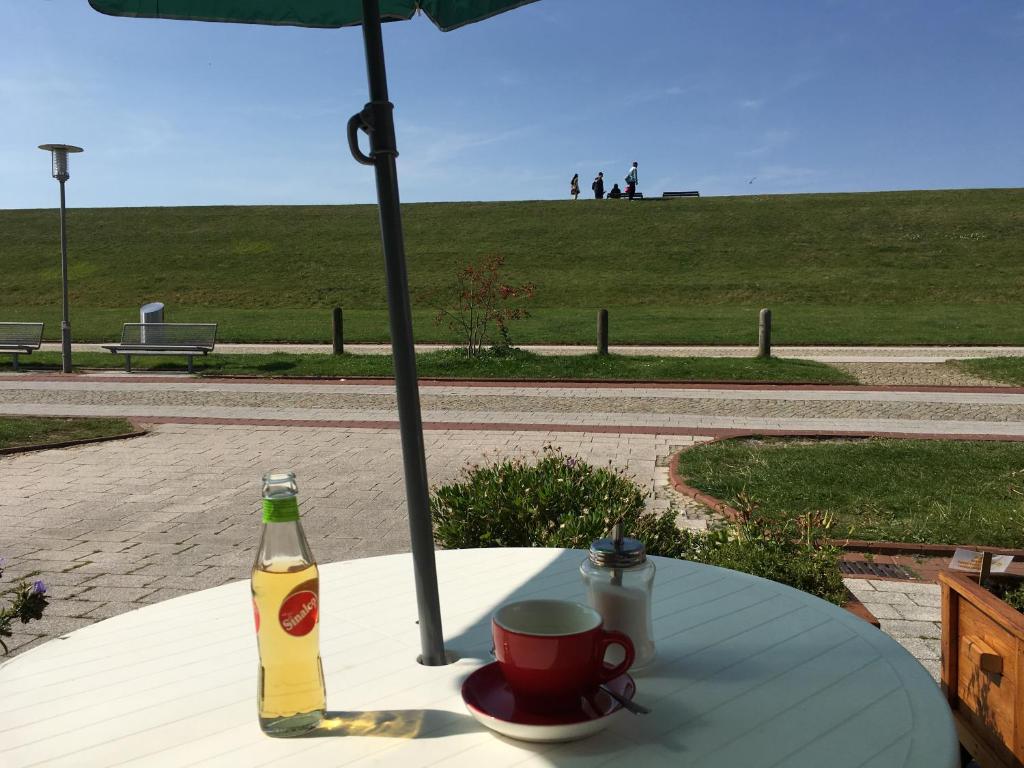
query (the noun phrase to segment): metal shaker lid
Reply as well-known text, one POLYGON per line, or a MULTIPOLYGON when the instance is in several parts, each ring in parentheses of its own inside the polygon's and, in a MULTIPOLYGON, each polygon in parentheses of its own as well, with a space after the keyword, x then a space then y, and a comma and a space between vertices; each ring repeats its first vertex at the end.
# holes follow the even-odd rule
POLYGON ((611 568, 627 568, 641 564, 646 561, 646 552, 645 545, 639 540, 626 537, 618 541, 610 538, 604 538, 593 541, 590 547, 589 556, 590 562, 600 567, 611 568))

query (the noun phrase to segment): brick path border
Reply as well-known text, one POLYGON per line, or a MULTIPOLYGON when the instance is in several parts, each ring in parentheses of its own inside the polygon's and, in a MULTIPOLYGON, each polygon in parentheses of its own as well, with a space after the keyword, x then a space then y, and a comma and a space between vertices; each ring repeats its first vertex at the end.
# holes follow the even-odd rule
MULTIPOLYGON (((4 448, 0 448, 0 456, 71 447, 82 445, 135 438, 149 434, 149 430, 139 427, 136 431, 105 436, 42 444, 4 448)), ((134 425, 135 419, 126 419, 134 425)), ((39 417, 43 419, 52 417, 39 417)))

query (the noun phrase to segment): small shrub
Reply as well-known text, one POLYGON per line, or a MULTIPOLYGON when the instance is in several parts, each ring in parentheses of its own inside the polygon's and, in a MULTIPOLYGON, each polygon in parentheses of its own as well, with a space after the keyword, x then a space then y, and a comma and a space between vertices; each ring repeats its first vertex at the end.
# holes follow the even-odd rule
POLYGON ((675 527, 671 513, 660 517, 644 509, 646 492, 621 471, 597 467, 548 447, 535 463, 516 458, 485 466, 476 466, 464 471, 462 481, 435 488, 430 501, 437 542, 448 548, 487 547, 546 547, 587 548, 592 540, 605 535, 616 521, 622 520, 628 533, 645 541, 651 553, 672 556, 681 549, 682 532, 675 527))
MULTIPOLYGON (((43 581, 37 580, 30 585, 24 581, 14 588, 0 593, 0 597, 14 596, 11 605, 0 609, 0 644, 5 655, 9 649, 2 639, 14 636, 11 626, 15 617, 24 624, 41 618, 44 610, 48 604, 47 589, 43 581)), ((6 562, 4 558, 0 558, 0 578, 3 573, 3 568, 6 562)))
POLYGON ((502 348, 512 347, 509 324, 513 320, 529 317, 528 310, 514 302, 532 299, 536 287, 531 283, 515 286, 503 282, 501 271, 505 260, 500 256, 493 256, 481 262, 464 266, 457 274, 450 292, 450 305, 439 310, 435 320, 438 324, 445 323, 462 337, 467 354, 472 357, 478 356, 487 343, 491 343, 502 348), (499 335, 496 339, 491 335, 495 332, 499 335))
POLYGON ((816 515, 805 515, 792 520, 755 513, 731 526, 702 536, 690 536, 691 549, 683 556, 692 560, 748 573, 785 584, 838 605, 846 603, 847 593, 839 567, 841 552, 838 548, 817 544, 828 530, 828 522, 816 515))
POLYGON ((846 592, 838 567, 840 550, 817 545, 832 522, 820 515, 807 515, 792 521, 759 515, 752 504, 741 520, 727 528, 701 535, 677 528, 674 512, 654 513, 645 509, 646 491, 618 469, 596 467, 549 446, 533 464, 519 458, 467 469, 460 481, 433 489, 431 509, 437 542, 448 548, 503 547, 557 547, 587 549, 592 540, 608 535, 614 523, 621 520, 628 535, 643 540, 649 554, 691 560, 750 573, 787 584, 838 604, 845 602, 846 592))

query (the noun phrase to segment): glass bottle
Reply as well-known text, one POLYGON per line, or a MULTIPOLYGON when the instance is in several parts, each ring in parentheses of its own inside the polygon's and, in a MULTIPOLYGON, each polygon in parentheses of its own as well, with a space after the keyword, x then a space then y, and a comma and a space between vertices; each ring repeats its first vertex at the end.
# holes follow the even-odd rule
POLYGON ((308 732, 322 721, 327 705, 319 647, 319 574, 299 520, 295 474, 289 471, 272 471, 263 476, 263 532, 252 572, 251 585, 259 652, 258 701, 259 723, 265 733, 276 736, 290 736, 308 732))
MULTIPOLYGON (((656 565, 647 558, 644 544, 637 539, 622 537, 621 528, 617 525, 612 537, 599 539, 592 542, 588 556, 579 567, 587 593, 589 604, 603 616, 605 628, 622 632, 629 636, 635 648, 635 660, 631 669, 638 670, 651 664, 656 654, 651 613, 651 602, 656 565)), ((623 658, 622 649, 612 646, 605 661, 614 664, 623 658)))

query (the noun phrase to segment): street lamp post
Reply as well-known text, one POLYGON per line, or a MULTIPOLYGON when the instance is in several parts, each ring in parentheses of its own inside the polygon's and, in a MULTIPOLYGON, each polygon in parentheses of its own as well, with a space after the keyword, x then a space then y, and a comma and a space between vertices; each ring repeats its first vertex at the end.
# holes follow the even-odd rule
POLYGON ((69 179, 68 164, 68 153, 83 153, 82 148, 73 145, 55 144, 43 144, 38 148, 52 153, 52 175, 60 183, 60 233, 62 288, 62 321, 61 325, 62 369, 63 373, 70 373, 72 369, 71 344, 71 333, 69 317, 67 244, 66 231, 65 192, 64 184, 69 179))

